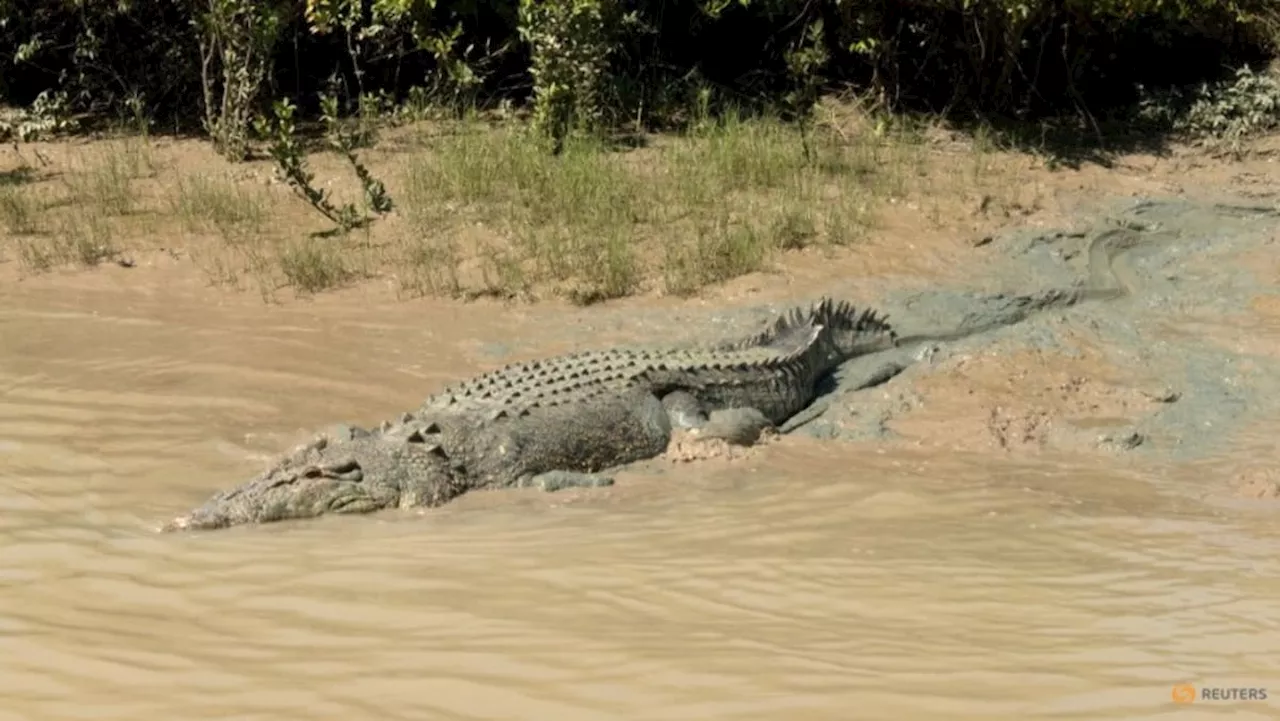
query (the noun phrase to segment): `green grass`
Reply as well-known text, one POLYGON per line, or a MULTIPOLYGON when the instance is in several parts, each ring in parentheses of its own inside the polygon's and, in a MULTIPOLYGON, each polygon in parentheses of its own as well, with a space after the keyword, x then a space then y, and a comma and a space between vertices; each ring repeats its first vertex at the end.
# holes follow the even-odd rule
POLYGON ((341 247, 334 239, 326 238, 307 237, 284 243, 279 249, 277 257, 280 270, 287 282, 298 291, 304 293, 315 293, 344 285, 355 277, 355 273, 341 247))
POLYGON ((690 294, 707 285, 768 268, 780 252, 852 244, 873 224, 873 200, 901 189, 910 159, 901 153, 902 139, 869 138, 851 144, 824 133, 810 139, 815 152, 808 158, 798 130, 771 118, 749 120, 730 117, 694 135, 657 139, 655 147, 619 153, 587 140, 569 144, 560 156, 550 156, 516 124, 494 127, 471 123, 435 140, 409 160, 399 192, 412 233, 401 263, 412 270, 401 277, 406 286, 425 293, 467 292, 458 270, 467 256, 455 238, 464 230, 481 233, 489 240, 477 251, 482 269, 476 292, 515 295, 548 286, 581 303, 628 295, 653 284, 666 293, 690 294))
POLYGON ((139 142, 130 140, 121 142, 115 141, 102 145, 89 155, 87 163, 67 176, 66 183, 73 201, 83 206, 90 206, 108 216, 125 216, 137 210, 139 194, 133 180, 149 176, 155 171, 148 148, 139 142))
POLYGON ((115 232, 110 220, 99 212, 90 209, 78 214, 63 216, 55 231, 43 237, 37 236, 18 237, 16 245, 19 259, 25 268, 36 271, 44 271, 56 266, 67 264, 79 264, 85 266, 94 266, 116 255, 115 232))
MULTIPOLYGON (((0 228, 26 268, 41 270, 65 263, 95 264, 127 247, 187 247, 193 260, 215 283, 237 286, 251 277, 266 298, 283 286, 311 294, 376 275, 393 276, 407 294, 519 297, 556 295, 584 304, 651 291, 682 296, 745 274, 770 271, 783 254, 823 252, 856 243, 873 229, 883 200, 929 189, 918 182, 926 158, 919 128, 864 122, 854 132, 821 122, 805 141, 796 127, 768 117, 728 117, 700 123, 687 134, 650 136, 640 148, 619 148, 591 139, 572 140, 555 156, 517 120, 491 124, 474 119, 417 126, 421 135, 360 153, 373 175, 384 180, 397 210, 355 233, 319 235, 326 228, 308 206, 260 180, 271 168, 269 161, 231 167, 201 144, 151 145, 144 139, 100 141, 70 155, 47 182, 0 187, 0 228)), ((335 202, 359 202, 360 188, 342 157, 317 151, 309 157, 318 184, 334 193, 335 202)))
POLYGON ((8 233, 17 236, 33 235, 39 232, 40 228, 39 218, 41 209, 28 190, 18 186, 0 186, 0 222, 8 233))
POLYGON ((119 254, 118 237, 120 220, 138 212, 140 195, 134 181, 155 175, 156 170, 148 146, 133 140, 103 142, 60 174, 63 197, 46 202, 32 186, 0 188, 0 219, 23 266, 29 270, 40 271, 67 264, 94 266, 119 254))
POLYGON ((193 175, 178 179, 170 200, 171 212, 180 219, 185 230, 191 233, 215 232, 231 243, 262 234, 267 217, 267 204, 260 192, 255 193, 228 180, 216 180, 207 175, 193 175))

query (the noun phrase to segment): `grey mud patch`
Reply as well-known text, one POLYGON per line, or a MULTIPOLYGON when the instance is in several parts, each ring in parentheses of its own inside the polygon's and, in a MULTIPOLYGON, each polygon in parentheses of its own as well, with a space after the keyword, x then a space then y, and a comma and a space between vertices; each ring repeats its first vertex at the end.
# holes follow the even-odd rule
POLYGON ((1012 232, 989 244, 992 275, 1008 292, 949 289, 889 292, 878 304, 903 336, 947 333, 966 328, 996 327, 953 342, 928 343, 852 360, 837 371, 826 399, 828 412, 796 431, 817 437, 856 440, 891 438, 888 423, 917 404, 912 385, 947 357, 984 350, 1005 353, 1036 349, 1072 356, 1079 352, 1067 335, 1088 338, 1116 367, 1139 370, 1163 388, 1150 414, 1134 425, 1099 439, 1101 447, 1183 460, 1221 451, 1233 431, 1254 418, 1280 415, 1280 366, 1273 359, 1236 353, 1189 333, 1176 331, 1181 323, 1202 324, 1245 311, 1256 294, 1270 290, 1254 277, 1241 255, 1275 242, 1280 216, 1277 207, 1167 199, 1134 201, 1082 228, 1012 232), (1050 309, 1019 318, 1048 288, 1063 288, 1089 281, 1089 248, 1094 238, 1122 233, 1129 247, 1112 260, 1116 275, 1131 292, 1127 297, 1050 309))

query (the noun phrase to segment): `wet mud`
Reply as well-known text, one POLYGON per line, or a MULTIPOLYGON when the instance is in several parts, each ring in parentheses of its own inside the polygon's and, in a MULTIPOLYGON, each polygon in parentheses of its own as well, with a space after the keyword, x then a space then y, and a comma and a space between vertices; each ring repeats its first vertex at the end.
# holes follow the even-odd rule
MULTIPOLYGON (((1006 292, 960 288, 890 292, 879 303, 902 336, 938 334, 996 325, 965 339, 935 344, 924 342, 896 351, 897 358, 864 357, 847 364, 837 375, 830 411, 799 431, 821 437, 851 439, 893 439, 901 436, 894 423, 926 405, 945 377, 962 384, 982 366, 1010 366, 1006 359, 1054 357, 1069 370, 1073 360, 1090 359, 1095 369, 1085 375, 1069 373, 1051 388, 1058 396, 1092 396, 1076 403, 1107 429, 1099 433, 1087 423, 1067 424, 1038 436, 1044 443, 1080 450, 1120 451, 1182 461, 1224 451, 1240 428, 1259 419, 1280 417, 1280 368, 1271 355, 1280 335, 1259 339, 1260 328, 1236 327, 1237 337, 1227 330, 1251 315, 1251 305, 1275 292, 1246 256, 1261 249, 1273 248, 1280 228, 1280 211, 1273 207, 1180 199, 1143 199, 1077 228, 1011 233, 978 250, 989 258, 987 284, 1007 286, 1006 292), (1128 292, 1118 299, 1084 301, 1069 307, 1037 307, 1048 289, 1095 283, 1100 270, 1090 267, 1089 246, 1099 239, 1121 234, 1130 245, 1111 260, 1112 271, 1128 292), (1264 346, 1249 350, 1238 347, 1246 334, 1264 346), (886 365, 902 370, 884 383, 886 365)), ((1034 380, 1021 387, 1015 379, 1008 391, 1027 400, 1041 392, 1034 380)), ((1044 424, 1055 424, 1052 410, 1042 410, 1044 424)))

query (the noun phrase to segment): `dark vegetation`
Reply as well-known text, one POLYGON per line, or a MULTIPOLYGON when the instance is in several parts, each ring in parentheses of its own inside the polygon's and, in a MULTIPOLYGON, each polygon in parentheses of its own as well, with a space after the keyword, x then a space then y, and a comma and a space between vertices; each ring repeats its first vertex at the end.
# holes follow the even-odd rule
POLYGON ((0 5, 0 91, 11 106, 26 107, 41 98, 43 111, 154 121, 156 130, 208 131, 232 157, 241 153, 254 116, 282 97, 292 98, 302 117, 318 118, 322 93, 337 94, 345 113, 412 100, 439 106, 486 106, 530 101, 554 138, 580 125, 656 130, 678 127, 700 106, 781 110, 788 115, 803 114, 815 93, 849 87, 890 109, 944 113, 957 119, 1071 120, 1095 134, 1104 122, 1128 117, 1136 106, 1162 91, 1225 79, 1239 67, 1259 69, 1274 55, 1280 31, 1280 4, 1268 0, 367 0, 4 0, 0 5))
MULTIPOLYGON (((1105 161, 1111 152, 1161 145, 1177 135, 1239 153, 1249 136, 1280 126, 1280 79, 1270 65, 1280 47, 1280 1, 1259 0, 0 0, 0 94, 12 111, 0 119, 0 134, 14 142, 123 127, 137 134, 174 134, 205 138, 230 163, 268 159, 288 186, 340 235, 363 229, 402 206, 414 232, 436 244, 406 249, 400 264, 430 271, 407 284, 427 292, 459 292, 459 253, 449 224, 467 217, 502 242, 485 251, 485 287, 521 288, 550 279, 584 301, 630 293, 649 275, 632 249, 665 236, 658 272, 670 289, 686 290, 759 267, 769 250, 803 247, 816 238, 845 244, 863 224, 871 199, 900 180, 880 171, 908 156, 888 152, 882 139, 927 118, 972 132, 986 143, 1033 149, 1057 162, 1105 161), (360 158, 387 125, 421 119, 463 123, 410 165, 401 184, 389 191, 360 158), (363 203, 336 201, 316 185, 306 156, 323 144, 349 167, 363 192, 363 203), (873 121, 858 140, 834 138, 818 117, 822 97, 853 98, 873 121), (659 139, 671 140, 664 159, 639 167, 604 156, 659 139), (473 122, 494 117, 518 120, 520 133, 473 122)), ((6 173, 0 212, 28 266, 110 257, 116 222, 135 203, 131 182, 152 177, 146 150, 132 145, 82 172, 79 191, 103 216, 96 227, 60 234, 64 248, 30 240, 46 232, 48 207, 74 202, 65 192, 54 202, 16 192, 32 168, 6 173)), ((265 226, 266 211, 248 193, 202 178, 180 183, 182 197, 170 200, 187 226, 213 228, 237 248, 265 226)), ((368 271, 342 266, 331 246, 289 241, 278 264, 297 288, 320 289, 368 271)))

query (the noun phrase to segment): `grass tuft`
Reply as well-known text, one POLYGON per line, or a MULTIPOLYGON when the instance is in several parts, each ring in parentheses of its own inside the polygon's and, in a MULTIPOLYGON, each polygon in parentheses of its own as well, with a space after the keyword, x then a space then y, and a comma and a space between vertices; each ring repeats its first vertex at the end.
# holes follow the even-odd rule
POLYGON ((8 233, 19 236, 37 234, 40 229, 39 219, 41 210, 37 202, 26 189, 16 186, 0 186, 0 222, 8 233))
POLYGON ((332 239, 326 238, 308 237, 283 244, 278 251, 278 261, 281 272, 289 284, 301 293, 315 293, 343 286, 353 279, 355 274, 339 245, 332 239))
POLYGON ((220 181, 202 174, 178 178, 170 203, 171 212, 180 219, 185 230, 193 234, 214 231, 231 243, 262 234, 267 215, 267 205, 260 191, 255 193, 230 181, 220 181))

